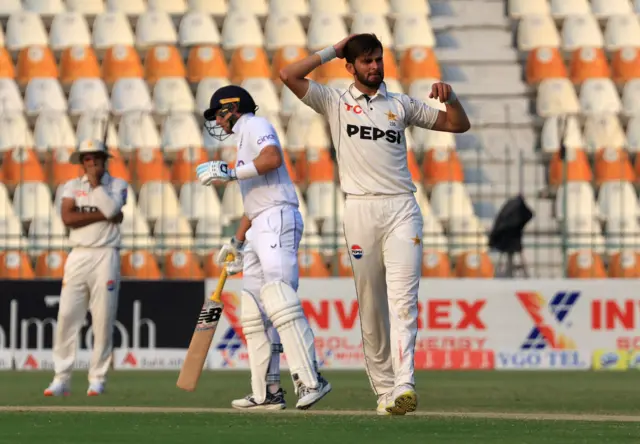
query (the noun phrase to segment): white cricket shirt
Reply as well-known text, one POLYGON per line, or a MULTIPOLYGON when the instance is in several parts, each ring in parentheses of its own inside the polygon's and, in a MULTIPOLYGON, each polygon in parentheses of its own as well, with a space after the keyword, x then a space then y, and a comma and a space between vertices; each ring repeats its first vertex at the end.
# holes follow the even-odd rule
POLYGON ((353 84, 347 89, 330 88, 309 79, 309 89, 301 101, 327 118, 337 155, 341 188, 345 193, 353 195, 395 195, 415 192, 416 188, 413 183, 408 168, 405 129, 413 125, 431 130, 436 121, 439 111, 423 102, 403 94, 388 92, 383 81, 376 94, 367 99, 353 84))
MULTIPOLYGON (((108 219, 118 214, 126 203, 128 187, 127 182, 118 178, 114 178, 105 172, 101 180, 101 186, 92 188, 86 175, 69 181, 64 185, 62 199, 68 198, 73 199, 77 210, 83 212, 92 212, 101 211, 108 219)), ((69 238, 72 246, 79 247, 119 247, 121 241, 120 224, 104 221, 100 221, 83 227, 70 229, 69 238)))
MULTIPOLYGON (((284 161, 281 166, 266 174, 247 179, 239 180, 245 213, 249 219, 253 219, 263 211, 277 206, 288 205, 298 207, 299 203, 295 189, 287 170, 284 161)), ((241 116, 231 130, 237 135, 238 141, 236 167, 246 164, 254 160, 266 146, 275 145, 282 151, 279 139, 273 126, 265 118, 249 113, 241 116)))

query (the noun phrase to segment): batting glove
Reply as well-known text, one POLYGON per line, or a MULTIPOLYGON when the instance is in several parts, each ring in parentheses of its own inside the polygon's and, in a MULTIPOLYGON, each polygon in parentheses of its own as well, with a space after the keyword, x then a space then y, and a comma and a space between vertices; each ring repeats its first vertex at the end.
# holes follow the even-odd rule
POLYGON ((210 185, 213 183, 220 182, 225 183, 229 181, 237 179, 235 169, 229 167, 227 162, 223 161, 209 161, 201 164, 197 166, 196 173, 201 183, 206 186, 210 185))
POLYGON ((234 235, 229 244, 223 245, 217 256, 216 261, 219 265, 226 265, 227 274, 232 275, 237 274, 243 270, 243 253, 244 243, 237 240, 234 235), (227 257, 229 254, 233 255, 233 260, 227 263, 227 257))

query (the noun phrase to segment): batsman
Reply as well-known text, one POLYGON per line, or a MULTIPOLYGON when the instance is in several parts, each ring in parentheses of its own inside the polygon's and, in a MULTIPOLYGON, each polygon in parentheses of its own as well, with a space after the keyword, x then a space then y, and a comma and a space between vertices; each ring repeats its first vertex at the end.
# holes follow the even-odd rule
POLYGON ((256 105, 250 94, 241 87, 230 85, 217 89, 210 101, 210 107, 204 114, 206 128, 210 135, 222 141, 234 133, 238 140, 236 168, 230 168, 226 161, 212 161, 198 165, 196 171, 199 179, 204 186, 235 180, 239 181, 245 212, 234 238, 219 251, 218 262, 224 263, 230 252, 235 259, 225 266, 229 275, 243 272, 243 289, 241 297, 241 326, 246 339, 250 365, 252 393, 242 399, 234 400, 232 406, 238 409, 264 409, 275 410, 285 408, 284 393, 280 387, 279 364, 282 341, 298 398, 297 409, 308 409, 331 391, 331 385, 318 373, 315 353, 314 336, 297 295, 298 281, 298 249, 303 230, 303 224, 296 192, 285 165, 279 139, 272 125, 265 119, 255 115, 256 105))

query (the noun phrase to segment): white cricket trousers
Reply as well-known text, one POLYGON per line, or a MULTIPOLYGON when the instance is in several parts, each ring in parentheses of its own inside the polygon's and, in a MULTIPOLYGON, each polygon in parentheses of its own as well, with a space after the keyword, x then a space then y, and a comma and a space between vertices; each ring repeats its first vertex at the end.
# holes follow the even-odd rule
POLYGON ((413 194, 387 196, 347 196, 345 203, 344 232, 350 255, 359 306, 359 312, 362 331, 366 370, 375 394, 379 396, 393 390, 397 386, 408 384, 414 385, 414 352, 417 333, 418 293, 422 262, 422 245, 423 219, 418 205, 413 194))
POLYGON ((70 379, 76 356, 79 333, 88 310, 92 313, 93 348, 88 378, 90 382, 104 382, 112 359, 113 331, 117 309, 120 280, 120 252, 114 248, 74 248, 69 255, 65 265, 53 351, 55 375, 56 380, 66 381, 70 379))

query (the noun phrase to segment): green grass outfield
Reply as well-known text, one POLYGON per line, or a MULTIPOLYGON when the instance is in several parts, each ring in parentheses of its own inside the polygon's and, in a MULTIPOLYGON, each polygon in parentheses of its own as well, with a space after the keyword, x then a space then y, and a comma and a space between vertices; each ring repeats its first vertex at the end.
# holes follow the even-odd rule
POLYGON ((363 371, 344 372, 328 371, 324 373, 333 385, 333 392, 312 410, 303 413, 294 409, 295 397, 289 376, 283 376, 289 409, 285 411, 266 413, 238 413, 229 409, 230 400, 248 393, 250 375, 246 372, 205 372, 196 393, 185 393, 175 387, 177 372, 120 371, 110 373, 106 395, 94 398, 86 397, 86 373, 75 373, 71 396, 64 398, 45 398, 41 395, 52 375, 48 372, 0 372, 0 443, 23 444, 78 444, 93 443, 144 444, 187 443, 194 439, 202 439, 209 443, 294 443, 315 444, 390 443, 394 442, 413 443, 535 444, 542 443, 640 443, 640 373, 550 372, 419 372, 417 378, 420 405, 417 414, 401 417, 378 417, 374 414, 375 400, 363 371))

